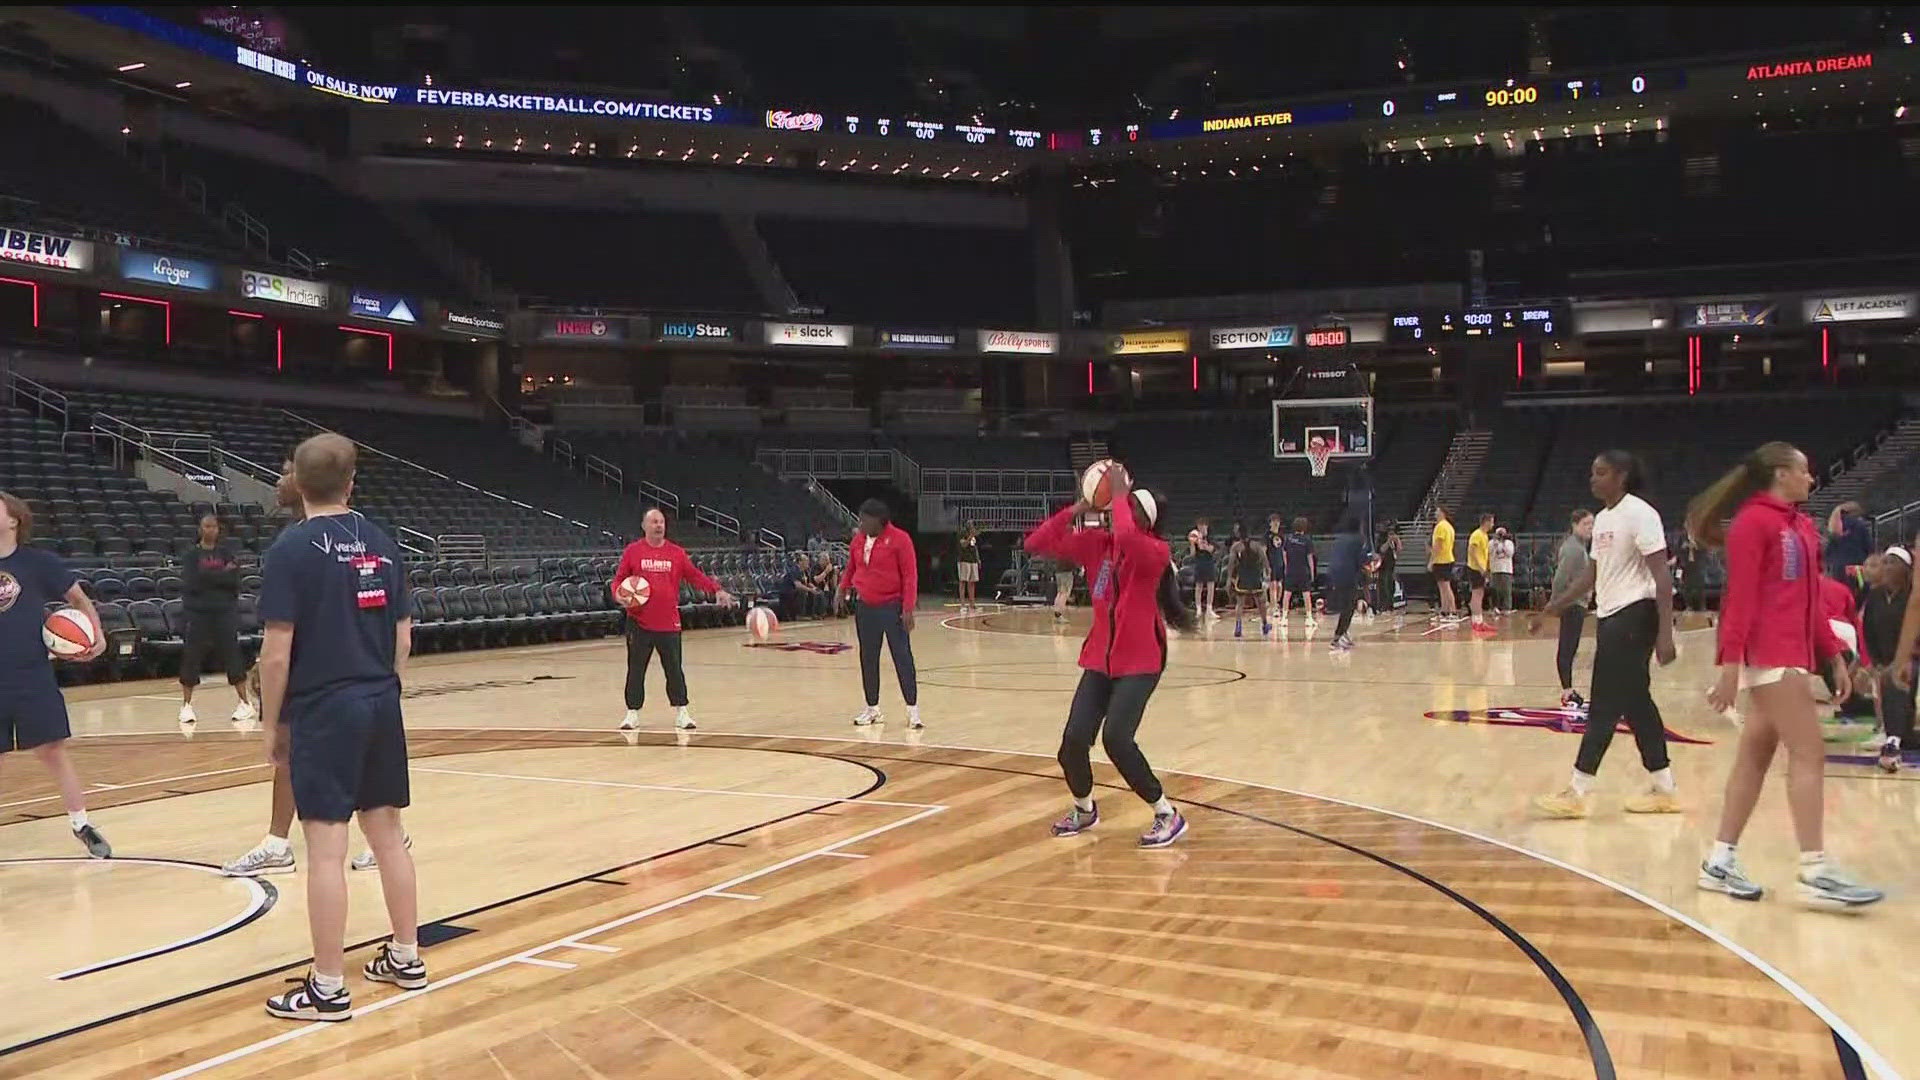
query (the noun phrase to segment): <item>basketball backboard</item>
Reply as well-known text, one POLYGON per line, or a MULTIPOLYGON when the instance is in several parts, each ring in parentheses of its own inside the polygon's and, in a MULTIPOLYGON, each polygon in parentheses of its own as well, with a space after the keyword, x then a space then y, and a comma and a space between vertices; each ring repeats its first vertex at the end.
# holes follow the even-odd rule
POLYGON ((1272 401, 1273 453, 1274 460, 1305 460, 1310 442, 1317 437, 1332 448, 1332 461, 1370 459, 1373 452, 1373 413, 1371 397, 1309 399, 1276 399, 1272 401))

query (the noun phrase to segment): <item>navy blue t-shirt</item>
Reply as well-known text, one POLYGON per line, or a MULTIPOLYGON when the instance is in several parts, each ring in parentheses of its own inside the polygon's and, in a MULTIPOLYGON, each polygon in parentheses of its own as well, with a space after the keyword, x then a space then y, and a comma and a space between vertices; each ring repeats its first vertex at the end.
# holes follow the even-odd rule
POLYGON ((1312 538, 1309 534, 1295 532, 1287 534, 1283 541, 1284 548, 1285 576, 1291 580, 1310 580, 1311 562, 1314 551, 1312 538))
POLYGON ((284 529, 266 555, 258 607, 263 623, 290 622, 294 630, 286 703, 297 708, 338 692, 357 695, 399 690, 394 666, 396 624, 411 614, 399 549, 387 534, 356 512, 311 518, 284 529))
POLYGON ((1371 555, 1363 538, 1359 533, 1341 533, 1335 537, 1324 566, 1329 585, 1335 587, 1357 587, 1362 579, 1365 561, 1371 555))
POLYGON ((63 600, 77 580, 58 555, 22 544, 9 556, 0 560, 0 686, 10 686, 31 677, 49 683, 53 681, 51 662, 41 632, 46 619, 46 603, 63 600))

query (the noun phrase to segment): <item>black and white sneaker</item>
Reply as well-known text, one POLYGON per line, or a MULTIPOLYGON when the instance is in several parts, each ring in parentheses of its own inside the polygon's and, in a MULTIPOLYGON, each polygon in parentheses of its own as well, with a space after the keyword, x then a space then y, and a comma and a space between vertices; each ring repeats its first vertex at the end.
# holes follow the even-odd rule
POLYGON ((90 823, 73 830, 73 834, 86 848, 91 858, 98 859, 110 859, 112 855, 112 848, 99 831, 90 823))
POLYGON ((266 1000, 266 1012, 281 1019, 327 1022, 337 1022, 352 1019, 351 994, 344 986, 332 995, 324 995, 316 989, 310 975, 288 981, 294 984, 294 988, 266 1000))
POLYGON ((393 956, 390 944, 383 942, 377 955, 364 966, 363 973, 369 981, 389 983, 405 990, 417 990, 425 988, 428 984, 426 968, 422 959, 417 954, 411 961, 400 961, 393 956))

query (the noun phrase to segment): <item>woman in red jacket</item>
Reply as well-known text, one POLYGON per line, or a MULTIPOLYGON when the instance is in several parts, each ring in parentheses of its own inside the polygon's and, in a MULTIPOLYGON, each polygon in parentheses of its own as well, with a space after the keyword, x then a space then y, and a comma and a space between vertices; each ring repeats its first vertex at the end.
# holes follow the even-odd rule
POLYGON ((1154 808, 1154 825, 1139 838, 1141 848, 1159 848, 1172 844, 1187 830, 1186 820, 1166 798, 1162 786, 1135 742, 1136 729, 1165 667, 1167 622, 1186 629, 1192 622, 1178 595, 1169 546, 1152 531, 1162 510, 1156 497, 1146 489, 1132 490, 1125 470, 1116 463, 1108 470, 1113 502, 1112 529, 1071 527, 1093 509, 1084 499, 1052 516, 1024 540, 1027 551, 1076 563, 1085 569, 1094 615, 1079 661, 1083 673, 1071 705, 1058 755, 1073 801, 1072 809, 1052 827, 1055 836, 1072 836, 1091 828, 1100 818, 1094 798, 1090 752, 1095 735, 1103 732, 1103 750, 1135 793, 1154 808))
POLYGON ((1789 756, 1788 800, 1800 849, 1797 888, 1803 902, 1853 911, 1881 900, 1882 892, 1859 884, 1828 864, 1824 850, 1822 808, 1825 749, 1810 687, 1810 673, 1824 665, 1831 671, 1837 699, 1848 697, 1850 682, 1840 643, 1826 617, 1821 596, 1820 541, 1812 523, 1797 507, 1809 496, 1814 482, 1805 456, 1790 444, 1770 441, 1689 504, 1687 532, 1704 548, 1725 546, 1726 578, 1718 630, 1720 677, 1708 696, 1715 709, 1728 710, 1742 688, 1750 693, 1752 704, 1728 780, 1718 837, 1698 876, 1699 887, 1757 901, 1765 891, 1744 875, 1735 858, 1735 845, 1752 813, 1776 748, 1784 742, 1789 756))

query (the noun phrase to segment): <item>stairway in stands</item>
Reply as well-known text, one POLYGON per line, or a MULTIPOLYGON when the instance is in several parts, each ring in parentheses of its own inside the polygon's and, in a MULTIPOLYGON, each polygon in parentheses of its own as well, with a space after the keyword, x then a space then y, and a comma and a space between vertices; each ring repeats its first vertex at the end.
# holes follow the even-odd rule
POLYGON ((1419 565, 1425 562, 1437 507, 1445 507, 1455 519, 1459 517, 1463 500, 1472 487, 1491 448, 1492 433, 1484 429, 1459 431, 1453 436, 1443 464, 1414 518, 1401 526, 1403 550, 1400 560, 1402 565, 1419 565))
POLYGON ((1824 519, 1834 507, 1844 501, 1858 499, 1873 485, 1920 453, 1920 417, 1908 417, 1903 419, 1871 450, 1861 456, 1844 472, 1815 491, 1807 506, 1808 512, 1818 520, 1824 519))

